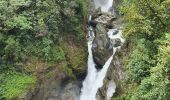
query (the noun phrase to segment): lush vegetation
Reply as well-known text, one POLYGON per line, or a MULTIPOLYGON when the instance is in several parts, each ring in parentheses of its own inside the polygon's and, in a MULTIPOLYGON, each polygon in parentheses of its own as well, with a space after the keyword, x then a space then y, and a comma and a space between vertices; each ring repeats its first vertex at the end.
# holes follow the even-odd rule
MULTIPOLYGON (((10 100, 20 95, 35 85, 37 80, 36 75, 35 65, 37 69, 44 64, 48 66, 61 65, 66 72, 71 76, 72 76, 74 72, 79 74, 84 71, 83 65, 86 58, 86 54, 83 48, 76 47, 84 38, 84 32, 85 16, 87 13, 87 0, 0 0, 0 100, 10 100), (28 65, 28 62, 33 64, 28 65)), ((170 0, 124 0, 120 8, 120 13, 122 14, 124 21, 124 36, 131 45, 130 55, 126 62, 125 68, 128 75, 125 88, 125 92, 116 99, 127 100, 168 100, 170 97, 170 0)), ((48 79, 54 73, 48 73, 47 75, 48 79)))
POLYGON ((124 0, 121 6, 120 7, 120 12, 123 16, 124 22, 124 34, 131 45, 130 57, 128 58, 126 67, 126 71, 128 75, 128 80, 127 78, 126 85, 127 89, 123 95, 117 98, 117 99, 126 100, 169 100, 170 96, 170 1, 168 0, 124 0))
POLYGON ((12 99, 20 94, 22 94, 22 93, 27 91, 27 89, 31 88, 35 83, 35 79, 36 81, 35 77, 26 75, 21 73, 11 72, 5 72, 7 73, 0 74, 1 83, 0 86, 0 93, 1 91, 0 97, 1 95, 0 99, 12 99))
POLYGON ((28 73, 25 67, 27 62, 31 60, 44 62, 50 64, 50 65, 61 62, 61 61, 66 60, 66 56, 65 52, 61 46, 60 48, 60 41, 65 37, 69 36, 73 38, 75 42, 79 43, 84 37, 84 33, 83 26, 84 22, 84 17, 87 12, 87 1, 83 0, 71 0, 73 1, 67 0, 0 0, 0 99, 11 99, 19 95, 25 91, 30 86, 36 82, 36 78, 31 74, 33 73, 28 73))

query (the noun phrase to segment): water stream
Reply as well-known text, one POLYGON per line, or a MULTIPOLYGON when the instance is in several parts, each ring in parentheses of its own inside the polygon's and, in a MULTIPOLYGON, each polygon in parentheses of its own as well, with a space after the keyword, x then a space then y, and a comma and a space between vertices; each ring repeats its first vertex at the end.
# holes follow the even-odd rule
POLYGON ((110 100, 113 95, 114 94, 116 89, 116 85, 114 81, 112 80, 111 80, 108 85, 107 92, 106 96, 107 94, 107 100, 110 100))
MULTIPOLYGON (((98 89, 102 87, 103 85, 103 81, 107 73, 107 71, 112 61, 113 57, 115 54, 118 48, 120 48, 120 46, 116 47, 113 47, 113 53, 110 57, 106 62, 101 70, 98 71, 95 66, 94 59, 93 61, 92 46, 93 46, 92 44, 95 37, 94 33, 93 28, 92 26, 88 26, 88 54, 89 52, 88 58, 88 62, 87 67, 88 67, 87 71, 87 75, 84 81, 83 82, 83 86, 81 90, 80 99, 81 100, 96 100, 96 95, 98 91, 98 89)), ((107 13, 112 6, 113 0, 94 0, 95 6, 96 8, 101 7, 102 11, 107 13)), ((121 30, 115 29, 111 29, 105 34, 108 34, 108 36, 111 40, 118 39, 123 43, 124 41, 123 37, 122 39, 122 34, 121 30), (115 32, 117 31, 118 31, 116 35, 115 32)), ((110 82, 108 87, 107 94, 107 99, 109 100, 113 95, 115 93, 116 85, 113 80, 112 82, 110 82)), ((91 19, 91 15, 89 18, 89 22, 91 19)))
POLYGON ((94 0, 95 7, 96 9, 100 7, 101 7, 101 11, 103 12, 107 12, 112 8, 113 0, 94 0))

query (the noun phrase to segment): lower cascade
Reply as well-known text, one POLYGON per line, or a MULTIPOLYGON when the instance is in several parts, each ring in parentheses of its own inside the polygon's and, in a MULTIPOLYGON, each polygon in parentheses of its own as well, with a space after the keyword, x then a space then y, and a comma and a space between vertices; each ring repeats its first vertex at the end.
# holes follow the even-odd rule
POLYGON ((107 100, 108 100, 112 97, 115 92, 116 86, 116 85, 114 81, 112 79, 109 83, 107 91, 107 100))
MULTIPOLYGON (((89 30, 88 45, 88 51, 89 55, 88 56, 88 66, 87 75, 83 83, 83 86, 81 90, 80 100, 96 100, 96 96, 98 89, 102 87, 103 85, 103 81, 106 75, 108 69, 117 50, 118 48, 119 50, 120 46, 116 47, 113 47, 113 53, 110 57, 106 62, 101 70, 98 71, 95 66, 94 59, 93 61, 92 47, 93 45, 92 44, 95 37, 94 38, 94 33, 92 28, 93 27, 89 26, 89 30)), ((124 38, 123 40, 121 30, 114 29, 110 29, 107 34, 110 39, 110 40, 119 39, 120 39, 121 42, 124 42, 124 38), (115 35, 115 31, 118 31, 117 35, 116 33, 115 35)), ((108 90, 107 97, 108 95, 107 99, 111 98, 115 91, 116 87, 115 83, 113 82, 111 82, 108 87, 108 90)), ((89 19, 91 19, 90 17, 89 19)))

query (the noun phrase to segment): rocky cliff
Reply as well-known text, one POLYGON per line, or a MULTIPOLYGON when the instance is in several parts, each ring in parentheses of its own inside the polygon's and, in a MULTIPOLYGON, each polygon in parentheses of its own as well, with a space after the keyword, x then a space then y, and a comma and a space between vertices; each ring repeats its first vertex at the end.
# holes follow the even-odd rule
MULTIPOLYGON (((21 96, 16 99, 23 100, 78 100, 80 94, 80 90, 82 86, 82 82, 85 76, 86 72, 86 68, 87 56, 86 49, 83 48, 87 46, 78 46, 74 44, 77 44, 72 41, 74 40, 68 40, 68 38, 64 40, 65 42, 61 41, 62 49, 64 49, 65 53, 66 61, 63 62, 50 69, 45 69, 41 72, 38 73, 39 81, 37 84, 36 88, 30 90, 28 93, 21 96), (70 66, 75 66, 73 67, 68 67, 70 66)), ((94 27, 95 35, 96 36, 94 40, 92 49, 94 57, 94 60, 98 69, 101 69, 104 64, 109 57, 110 57, 113 52, 112 51, 112 46, 117 47, 121 45, 122 45, 119 39, 116 39, 113 41, 109 39, 107 33, 109 29, 121 29, 122 24, 121 21, 121 17, 117 12, 117 6, 120 2, 122 0, 113 0, 113 9, 114 9, 112 13, 103 13, 100 8, 95 9, 93 2, 92 0, 90 4, 89 16, 91 13, 93 21, 87 23, 90 24, 94 27)), ((116 86, 116 92, 114 96, 118 95, 122 90, 121 81, 127 78, 123 70, 122 61, 123 57, 126 56, 127 51, 126 48, 126 44, 125 42, 121 49, 116 52, 116 54, 108 71, 104 81, 104 86, 98 91, 97 98, 98 100, 102 100, 106 99, 106 92, 108 87, 109 81, 113 80, 115 82, 116 86)), ((116 30, 113 34, 117 34, 116 30)), ((83 45, 85 45, 84 43, 83 41, 83 45)))
MULTIPOLYGON (((93 43, 93 48, 92 48, 94 56, 94 60, 96 64, 96 67, 99 69, 103 66, 112 53, 112 50, 113 46, 116 47, 122 45, 119 39, 111 40, 108 37, 107 33, 109 29, 116 29, 121 30, 122 24, 121 16, 118 14, 117 7, 121 0, 113 0, 113 9, 112 13, 103 13, 100 8, 94 9, 96 8, 92 6, 95 3, 91 2, 91 11, 90 9, 93 19, 95 23, 95 34, 96 36, 93 43)), ((109 81, 112 80, 115 82, 117 87, 116 90, 115 96, 121 93, 122 91, 121 81, 125 80, 126 78, 126 74, 124 73, 122 64, 123 62, 123 57, 125 57, 127 53, 127 49, 126 45, 127 43, 125 42, 122 47, 116 54, 109 69, 106 77, 104 81, 104 85, 98 92, 98 98, 99 100, 103 100, 106 99, 106 93, 108 86, 109 81)), ((118 31, 116 31, 112 34, 117 34, 118 31)))

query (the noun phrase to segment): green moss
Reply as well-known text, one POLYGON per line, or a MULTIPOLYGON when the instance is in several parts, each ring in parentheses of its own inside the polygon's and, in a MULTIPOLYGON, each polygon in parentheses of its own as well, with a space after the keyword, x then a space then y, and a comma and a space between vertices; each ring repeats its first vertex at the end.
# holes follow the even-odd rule
POLYGON ((88 3, 89 5, 88 1, 89 0, 77 0, 79 3, 83 12, 83 15, 87 15, 88 11, 88 6, 89 8, 88 3))
POLYGON ((10 72, 10 73, 5 74, 1 74, 0 77, 1 75, 2 83, 0 85, 0 99, 3 99, 1 98, 9 100, 22 94, 26 92, 28 88, 29 88, 35 84, 36 80, 36 78, 32 76, 29 76, 25 74, 17 73, 10 72))
POLYGON ((48 79, 55 75, 54 72, 49 72, 48 74, 47 72, 46 78, 48 79))
POLYGON ((73 73, 72 72, 72 70, 74 70, 78 73, 75 73, 78 75, 85 72, 86 66, 85 68, 87 59, 87 53, 85 47, 78 46, 71 44, 71 45, 68 43, 63 41, 62 43, 61 41, 61 45, 60 43, 62 49, 64 50, 62 51, 65 51, 66 60, 65 65, 66 63, 65 68, 66 72, 69 74, 73 73))

